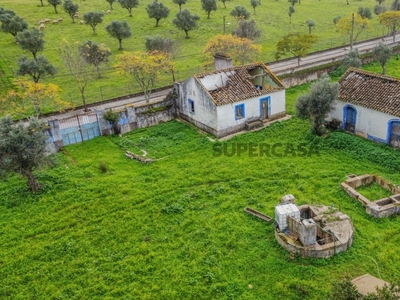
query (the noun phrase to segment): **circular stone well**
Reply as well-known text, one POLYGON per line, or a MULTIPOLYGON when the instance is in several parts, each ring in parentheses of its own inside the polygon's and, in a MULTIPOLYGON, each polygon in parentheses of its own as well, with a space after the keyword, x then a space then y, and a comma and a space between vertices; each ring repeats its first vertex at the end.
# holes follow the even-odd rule
POLYGON ((336 209, 331 207, 319 205, 303 205, 298 207, 300 211, 300 221, 290 215, 286 216, 287 226, 282 232, 277 225, 275 229, 275 236, 279 244, 287 250, 303 257, 326 258, 330 257, 336 254, 347 250, 353 244, 354 229, 351 221, 349 217, 336 209))

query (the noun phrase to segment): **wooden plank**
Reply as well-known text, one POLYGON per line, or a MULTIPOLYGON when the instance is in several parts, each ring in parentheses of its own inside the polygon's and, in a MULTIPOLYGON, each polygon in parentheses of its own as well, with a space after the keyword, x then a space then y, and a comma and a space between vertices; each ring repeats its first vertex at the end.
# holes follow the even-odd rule
POLYGON ((263 220, 267 222, 269 222, 273 219, 270 216, 263 214, 262 213, 252 209, 248 207, 247 207, 243 210, 246 212, 263 220))

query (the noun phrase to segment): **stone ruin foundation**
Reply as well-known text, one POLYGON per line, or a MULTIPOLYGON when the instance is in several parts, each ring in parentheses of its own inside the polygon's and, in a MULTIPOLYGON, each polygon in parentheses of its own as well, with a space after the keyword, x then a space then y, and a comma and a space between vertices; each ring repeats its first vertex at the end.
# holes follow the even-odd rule
POLYGON ((353 243, 354 229, 351 221, 349 217, 336 209, 331 207, 319 205, 303 205, 298 207, 294 204, 283 204, 276 206, 275 213, 276 220, 275 225, 275 235, 276 239, 281 246, 290 252, 304 257, 327 258, 339 253, 347 250, 353 243), (284 216, 287 220, 283 220, 281 216, 276 215, 285 208, 293 211, 288 213, 284 216), (297 207, 299 214, 295 212, 297 207))
POLYGON ((395 214, 399 214, 400 210, 400 186, 395 185, 383 178, 375 175, 364 174, 360 176, 350 176, 346 181, 341 183, 341 187, 345 190, 347 194, 362 203, 366 208, 366 213, 376 218, 380 218, 389 216, 395 214), (383 188, 391 192, 392 196, 372 201, 368 199, 356 190, 358 188, 362 186, 370 186, 373 182, 377 183, 383 188))

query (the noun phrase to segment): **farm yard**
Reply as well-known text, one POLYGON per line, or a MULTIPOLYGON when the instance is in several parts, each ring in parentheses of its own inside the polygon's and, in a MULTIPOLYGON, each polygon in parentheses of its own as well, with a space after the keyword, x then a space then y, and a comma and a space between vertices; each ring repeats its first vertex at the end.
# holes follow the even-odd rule
MULTIPOLYGON (((38 194, 30 194, 24 180, 14 177, 0 184, 1 245, 0 266, 0 298, 9 299, 327 299, 333 283, 347 273, 353 277, 368 273, 388 281, 399 279, 399 242, 400 218, 396 216, 382 219, 375 219, 367 215, 363 206, 345 193, 338 185, 350 174, 377 174, 397 184, 400 180, 398 151, 342 132, 333 133, 327 138, 318 138, 310 134, 309 124, 294 117, 289 120, 276 123, 260 131, 237 136, 228 141, 213 143, 196 129, 181 122, 173 121, 149 128, 137 130, 121 136, 99 137, 87 142, 66 147, 58 156, 58 164, 54 169, 42 170, 36 174, 44 187, 38 194), (336 207, 350 216, 355 228, 354 244, 349 250, 330 259, 304 259, 293 255, 281 248, 275 239, 273 225, 244 213, 243 208, 250 207, 271 216, 281 197, 289 193, 295 195, 298 204, 313 203, 336 207), (215 145, 232 149, 238 143, 262 143, 298 146, 304 144, 310 155, 304 156, 289 154, 285 156, 216 155, 215 145), (143 164, 125 157, 125 149, 138 153, 144 149, 155 162, 143 164)), ((309 84, 287 90, 288 113, 293 114, 296 95, 308 90, 309 84)), ((374 186, 371 195, 377 194, 374 186)))
MULTIPOLYGON (((298 96, 308 91, 310 83, 286 89, 286 111, 293 117, 281 122, 276 122, 261 130, 236 136, 226 141, 219 141, 178 119, 147 128, 140 128, 125 134, 98 137, 86 142, 64 147, 56 154, 54 168, 37 170, 35 174, 43 187, 38 193, 30 193, 25 179, 16 175, 0 181, 0 299, 312 299, 331 299, 332 286, 346 274, 353 278, 369 273, 386 281, 398 283, 400 278, 400 264, 399 243, 400 219, 398 215, 376 220, 367 214, 363 205, 345 193, 339 186, 350 175, 372 174, 381 176, 395 184, 400 184, 400 160, 398 150, 340 131, 321 137, 310 134, 310 123, 295 117, 295 103, 298 96), (275 239, 273 222, 267 223, 244 212, 246 206, 273 217, 275 206, 285 194, 294 194, 297 204, 319 204, 337 208, 350 217, 354 227, 354 242, 349 250, 327 259, 303 258, 285 251, 275 239), (238 153, 237 146, 250 145, 279 145, 277 153, 257 151, 238 153), (145 154, 153 162, 143 164, 126 156, 126 151, 145 154)), ((223 33, 223 17, 228 34, 237 26, 237 21, 228 14, 237 5, 244 5, 263 31, 256 43, 262 46, 261 61, 273 61, 277 42, 289 32, 309 32, 305 21, 311 19, 317 24, 313 32, 319 39, 313 51, 348 43, 349 38, 336 32, 332 19, 339 15, 346 16, 361 6, 373 8, 377 1, 330 1, 305 0, 297 4, 290 25, 287 11, 290 3, 280 0, 262 1, 254 13, 249 1, 226 2, 226 10, 221 1, 209 20, 199 1, 181 5, 200 16, 199 29, 191 31, 189 39, 171 23, 180 8, 170 0, 162 1, 171 11, 169 18, 161 20, 159 28, 147 15, 146 7, 151 1, 140 1, 132 16, 116 2, 97 29, 97 35, 77 17, 75 25, 60 5, 57 13, 45 0, 42 8, 39 1, 3 0, 0 6, 13 10, 32 26, 39 27, 38 20, 51 19, 45 25, 45 55, 58 69, 58 74, 43 81, 55 83, 62 88, 61 97, 73 106, 81 104, 79 91, 57 53, 61 43, 66 40, 77 45, 89 40, 106 44, 112 51, 110 63, 87 88, 88 103, 139 91, 139 87, 128 82, 116 69, 118 41, 108 36, 104 27, 113 20, 127 20, 132 29, 132 37, 123 41, 124 51, 145 51, 145 37, 157 34, 177 40, 181 50, 175 59, 177 81, 202 71, 201 52, 209 38, 223 33), (59 18, 64 20, 53 25, 51 21, 59 18)), ((15 43, 14 36, 0 32, 0 97, 13 83, 18 57, 26 54, 15 43)), ((107 11, 110 5, 104 0, 77 0, 80 16, 91 11, 107 11)), ((378 185, 359 188, 360 192, 372 199, 385 197, 389 194, 378 185)), ((359 40, 380 36, 383 32, 374 14, 370 29, 360 35, 359 40)), ((387 75, 399 77, 399 56, 394 54, 387 65, 387 75)), ((379 64, 373 63, 362 68, 378 73, 382 71, 379 64)), ((158 86, 172 84, 172 76, 165 76, 158 86)), ((336 81, 339 72, 333 72, 330 76, 336 81)))
MULTIPOLYGON (((102 73, 103 77, 90 82, 86 90, 87 102, 94 102, 139 91, 138 85, 128 83, 125 77, 117 73, 115 66, 118 54, 122 53, 118 48, 118 41, 107 34, 105 27, 113 20, 126 20, 132 29, 132 37, 123 40, 124 51, 145 51, 145 37, 159 35, 172 38, 178 42, 179 52, 175 58, 176 80, 185 80, 192 74, 202 72, 201 52, 210 38, 223 33, 223 20, 225 15, 225 25, 227 34, 238 27, 238 22, 229 14, 236 5, 243 5, 249 11, 262 31, 261 37, 255 42, 263 48, 258 60, 265 62, 274 60, 277 42, 290 32, 309 33, 306 21, 311 19, 316 23, 312 32, 319 38, 312 51, 321 50, 348 43, 350 36, 343 36, 336 31, 333 19, 339 15, 343 17, 357 11, 360 6, 373 8, 376 2, 372 0, 352 1, 347 6, 345 0, 325 1, 303 1, 295 6, 295 12, 290 25, 288 13, 289 2, 284 1, 261 1, 254 14, 249 1, 242 0, 233 2, 226 2, 226 9, 221 1, 217 2, 217 10, 211 12, 211 18, 207 20, 207 14, 201 7, 200 1, 190 1, 181 6, 200 16, 198 29, 190 31, 190 38, 186 40, 184 32, 171 23, 180 8, 170 0, 162 1, 171 10, 167 19, 161 19, 159 27, 155 27, 155 20, 148 17, 146 9, 151 0, 140 1, 139 6, 133 9, 133 17, 116 2, 110 14, 105 14, 102 23, 97 26, 97 35, 93 35, 91 26, 79 24, 84 14, 93 11, 108 11, 109 5, 105 0, 75 1, 79 6, 79 17, 74 24, 62 6, 58 6, 58 14, 54 13, 54 8, 44 0, 44 7, 40 6, 40 1, 4 0, 0 6, 13 10, 28 22, 29 27, 39 27, 38 21, 47 19, 54 20, 60 18, 64 20, 54 25, 47 23, 44 31, 45 47, 43 54, 57 67, 58 71, 54 78, 48 77, 42 82, 51 82, 61 87, 61 98, 74 106, 81 104, 79 92, 74 81, 63 64, 57 52, 64 40, 74 43, 81 44, 88 40, 104 44, 111 49, 110 63, 102 73)), ((17 46, 12 35, 0 32, 0 67, 5 75, 1 77, 9 79, 1 83, 3 92, 12 84, 12 80, 17 69, 17 59, 26 53, 17 46)), ((368 29, 361 33, 357 40, 372 38, 385 33, 375 14, 368 29)), ((156 86, 172 85, 172 77, 168 74, 156 86)))

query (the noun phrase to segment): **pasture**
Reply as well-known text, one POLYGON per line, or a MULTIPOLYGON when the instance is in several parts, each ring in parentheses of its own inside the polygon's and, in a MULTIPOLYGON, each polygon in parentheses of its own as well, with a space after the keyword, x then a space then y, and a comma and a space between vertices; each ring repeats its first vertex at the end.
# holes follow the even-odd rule
MULTIPOLYGON (((291 32, 309 32, 305 21, 310 19, 315 22, 316 26, 313 32, 320 39, 312 51, 329 48, 348 43, 350 37, 341 35, 335 31, 335 27, 332 20, 338 15, 345 16, 357 11, 360 6, 373 8, 377 1, 370 0, 351 0, 348 6, 345 0, 324 1, 304 0, 295 5, 295 12, 292 17, 292 24, 289 24, 288 8, 290 4, 283 0, 275 0, 261 1, 261 5, 257 7, 255 16, 249 0, 241 0, 226 2, 227 8, 223 8, 222 2, 218 1, 218 9, 211 12, 211 19, 207 20, 207 14, 202 10, 200 0, 190 0, 181 8, 188 8, 192 13, 200 15, 199 28, 189 32, 191 39, 184 39, 184 32, 177 29, 171 22, 180 8, 170 0, 162 1, 171 10, 168 19, 161 19, 159 27, 155 27, 155 20, 148 18, 146 7, 152 0, 140 1, 139 6, 133 9, 133 17, 130 18, 127 10, 122 8, 116 1, 110 14, 105 14, 103 23, 97 26, 97 36, 93 35, 89 25, 79 25, 79 18, 74 25, 62 7, 58 6, 59 13, 55 14, 53 7, 44 0, 44 7, 40 7, 40 1, 14 0, 2 0, 1 6, 13 10, 27 21, 30 27, 37 26, 39 21, 47 18, 52 19, 63 18, 63 22, 56 25, 47 24, 45 31, 45 49, 43 53, 58 69, 58 74, 53 78, 49 77, 45 81, 55 83, 62 88, 62 98, 70 102, 72 106, 81 104, 79 93, 75 83, 63 65, 57 53, 60 43, 64 40, 81 44, 88 40, 106 44, 112 51, 111 61, 103 72, 104 78, 96 79, 88 85, 86 94, 89 102, 94 102, 139 91, 139 87, 135 84, 129 84, 126 78, 118 74, 114 67, 117 57, 122 52, 118 50, 118 41, 108 36, 104 27, 113 20, 127 20, 132 29, 132 37, 123 41, 124 51, 130 51, 145 50, 145 36, 159 35, 177 40, 180 47, 179 53, 175 60, 176 68, 176 80, 183 80, 194 74, 202 71, 201 53, 207 41, 212 37, 223 32, 223 17, 226 16, 226 28, 227 34, 237 27, 237 22, 229 13, 237 5, 244 5, 262 30, 262 36, 255 42, 262 46, 262 52, 258 59, 265 62, 273 60, 276 44, 283 36, 291 32)), ((17 68, 16 60, 25 53, 15 43, 12 34, 0 33, 0 58, 1 78, 11 79, 17 68)), ((104 0, 93 0, 89 1, 75 0, 79 4, 80 20, 85 13, 92 11, 106 11, 110 5, 104 0)), ((370 29, 361 34, 358 40, 375 37, 383 33, 382 28, 374 14, 370 29)), ((165 76, 156 86, 164 86, 172 83, 172 76, 165 76)), ((9 87, 7 82, 0 81, 2 93, 9 87)))
MULTIPOLYGON (((220 144, 230 148, 239 143, 279 143, 296 146, 305 142, 305 148, 314 150, 310 156, 251 156, 247 153, 231 156, 215 156, 214 144, 194 128, 178 121, 173 121, 150 128, 137 130, 122 136, 100 137, 84 143, 67 147, 57 155, 59 163, 54 169, 37 172, 38 178, 45 188, 34 196, 28 192, 25 181, 16 176, 0 184, 0 242, 2 246, 0 257, 0 298, 5 299, 309 299, 327 299, 333 281, 339 279, 345 271, 354 277, 368 273, 386 280, 400 279, 399 245, 400 216, 374 220, 365 213, 365 208, 339 188, 339 184, 350 174, 378 174, 396 183, 400 183, 398 151, 339 131, 326 139, 310 136, 308 123, 294 118, 256 132, 241 135, 220 144), (289 193, 295 195, 298 204, 308 203, 334 205, 350 216, 355 227, 355 242, 348 251, 328 259, 303 259, 289 254, 274 240, 273 225, 243 213, 246 205, 271 216, 281 196, 289 193), (142 164, 124 157, 124 148, 135 151, 146 150, 149 156, 158 160, 149 164, 142 164)), ((298 93, 308 89, 307 85, 287 90, 288 112, 293 114, 293 105, 298 93)))

